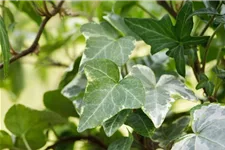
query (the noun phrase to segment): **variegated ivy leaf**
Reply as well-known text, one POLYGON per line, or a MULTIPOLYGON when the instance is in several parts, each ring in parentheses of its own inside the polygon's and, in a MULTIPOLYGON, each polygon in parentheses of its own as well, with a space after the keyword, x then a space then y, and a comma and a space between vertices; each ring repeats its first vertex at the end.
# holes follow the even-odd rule
POLYGON ((172 99, 171 94, 179 94, 185 99, 196 99, 193 92, 187 89, 182 82, 181 82, 171 75, 162 75, 158 81, 157 83, 155 77, 155 76, 152 70, 148 67, 141 65, 136 65, 132 67, 132 69, 129 75, 139 78, 144 86, 145 87, 146 99, 144 107, 142 108, 148 117, 150 117, 154 124, 156 128, 159 128, 163 122, 165 118, 167 113, 169 110, 171 106, 171 102, 175 101, 172 99))
POLYGON ((160 128, 156 129, 152 137, 151 138, 153 141, 158 142, 160 147, 165 148, 168 144, 172 142, 184 134, 184 130, 188 125, 190 121, 190 117, 188 116, 184 116, 170 123, 166 123, 161 126, 160 128))
POLYGON ((103 123, 103 127, 105 132, 107 136, 110 136, 114 134, 119 128, 120 127, 123 125, 126 120, 128 116, 131 111, 132 110, 123 110, 117 114, 113 117, 103 123))
POLYGON ((81 29, 82 34, 85 36, 86 40, 86 48, 83 55, 81 62, 81 66, 82 65, 89 60, 100 58, 103 58, 108 59, 120 66, 124 64, 128 59, 128 57, 131 53, 131 51, 135 48, 134 43, 135 39, 133 37, 129 36, 120 37, 117 30, 113 28, 110 24, 104 22, 100 24, 93 23, 89 23, 82 26, 81 29))
POLYGON ((93 128, 97 126, 102 124, 102 123, 118 113, 119 112, 124 109, 134 109, 142 107, 144 103, 145 99, 145 95, 144 88, 140 80, 134 77, 128 76, 120 81, 120 76, 118 66, 110 60, 100 59, 96 59, 86 63, 84 70, 86 76, 88 80, 88 82, 85 93, 84 98, 84 109, 82 115, 81 113, 80 122, 78 127, 78 131, 81 132, 89 128, 93 128))
POLYGON ((133 142, 133 138, 132 135, 129 135, 129 137, 125 137, 117 140, 110 144, 108 148, 108 150, 130 150, 133 142))
POLYGON ((208 106, 202 105, 199 108, 197 105, 197 108, 192 110, 191 114, 192 124, 192 129, 194 133, 186 135, 176 142, 172 148, 172 150, 224 150, 225 148, 225 125, 224 127, 225 121, 225 107, 218 104, 209 104, 208 106))

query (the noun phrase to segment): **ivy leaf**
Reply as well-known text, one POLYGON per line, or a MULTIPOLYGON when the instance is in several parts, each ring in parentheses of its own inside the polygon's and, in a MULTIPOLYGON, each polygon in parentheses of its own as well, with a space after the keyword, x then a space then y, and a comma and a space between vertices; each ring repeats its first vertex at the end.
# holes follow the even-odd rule
POLYGON ((214 86, 214 85, 208 78, 205 74, 201 74, 200 76, 200 80, 196 87, 197 90, 203 88, 205 88, 207 96, 211 96, 213 94, 214 86))
POLYGON ((33 6, 32 2, 20 1, 11 1, 11 3, 13 3, 15 7, 19 10, 23 12, 27 15, 38 25, 40 25, 41 21, 42 20, 40 15, 38 14, 33 6))
POLYGON ((152 137, 151 137, 153 141, 158 142, 159 142, 159 145, 164 148, 165 147, 170 143, 172 142, 181 136, 184 132, 184 130, 188 125, 190 121, 190 117, 186 116, 184 116, 176 120, 171 123, 167 124, 163 124, 160 128, 156 129, 152 137))
POLYGON ((85 88, 87 83, 87 80, 84 74, 82 73, 78 73, 71 82, 68 83, 62 90, 62 94, 66 97, 73 100, 74 98, 75 100, 78 95, 79 97, 79 94, 83 91, 84 91, 85 88))
POLYGON ((181 95, 184 99, 196 99, 193 92, 187 89, 182 82, 181 82, 171 75, 162 75, 156 84, 156 81, 155 76, 152 70, 148 67, 141 65, 136 65, 132 67, 130 74, 132 76, 139 78, 142 82, 145 88, 146 97, 146 101, 144 107, 142 108, 146 115, 151 119, 153 123, 156 128, 159 128, 163 122, 169 109, 171 106, 171 102, 175 101, 174 100, 170 95, 176 93, 181 95))
POLYGON ((152 122, 146 114, 145 114, 140 110, 134 110, 136 111, 129 115, 129 117, 127 118, 126 125, 127 125, 133 128, 134 131, 141 135, 146 137, 150 137, 152 136, 155 129, 153 124, 152 122))
POLYGON ((109 60, 101 59, 98 59, 87 62, 84 68, 84 71, 88 81, 84 97, 84 110, 80 118, 80 122, 78 128, 78 132, 81 132, 89 128, 93 128, 97 126, 102 124, 102 123, 115 115, 119 112, 124 109, 134 109, 139 108, 143 105, 145 100, 145 96, 144 89, 142 84, 139 80, 134 77, 129 76, 125 78, 120 81, 120 76, 118 68, 116 64, 109 60))
POLYGON ((123 110, 117 114, 113 117, 103 123, 103 127, 105 132, 108 137, 112 136, 119 128, 120 127, 123 125, 126 120, 128 116, 131 111, 132 110, 123 110))
POLYGON ((81 66, 82 65, 89 60, 100 58, 103 58, 108 59, 120 66, 124 64, 128 59, 128 57, 131 53, 131 52, 135 47, 134 48, 134 43, 135 39, 134 38, 130 36, 121 37, 120 38, 118 33, 112 26, 105 22, 104 22, 100 24, 90 23, 86 24, 81 27, 81 31, 85 37, 87 41, 86 42, 86 48, 83 55, 81 62, 81 66))
POLYGON ((10 52, 10 45, 8 36, 7 29, 6 29, 4 21, 2 17, 0 15, 0 29, 1 27, 0 34, 0 43, 3 57, 4 67, 4 76, 6 77, 8 73, 9 66, 10 52))
POLYGON ((140 40, 140 37, 136 36, 138 35, 136 34, 130 30, 127 26, 124 21, 124 20, 125 19, 120 16, 113 13, 109 13, 107 16, 103 16, 104 19, 110 23, 113 27, 119 31, 121 35, 126 36, 131 36, 135 37, 136 40, 140 40))
POLYGON ((211 8, 209 7, 216 9, 218 6, 220 2, 221 1, 213 1, 207 0, 203 0, 204 3, 207 8, 211 8))
POLYGON ((11 149, 13 146, 13 142, 11 137, 6 131, 2 130, 0 130, 0 148, 1 150, 6 148, 11 149))
POLYGON ((217 76, 219 78, 225 81, 225 70, 223 69, 221 69, 217 67, 216 66, 213 70, 213 71, 217 76))
POLYGON ((45 106, 50 110, 55 112, 59 114, 63 117, 71 117, 69 116, 77 117, 78 115, 72 102, 61 94, 60 90, 55 90, 53 91, 49 91, 44 94, 44 98, 43 101, 45 106))
POLYGON ((129 137, 125 137, 117 140, 110 144, 108 148, 108 150, 130 150, 133 142, 133 138, 132 135, 129 135, 129 137))
POLYGON ((225 148, 225 142, 224 144, 225 138, 225 125, 224 127, 225 121, 225 107, 218 104, 210 104, 207 106, 203 105, 199 106, 191 111, 192 129, 194 133, 193 134, 189 134, 182 137, 173 145, 172 150, 180 150, 178 149, 187 150, 194 150, 209 149, 224 150, 225 148))
MULTIPOLYGON (((61 124, 66 122, 66 120, 61 117, 57 114, 49 111, 39 111, 31 109, 20 104, 16 104, 18 105, 13 105, 8 111, 6 114, 4 122, 8 130, 10 131, 18 137, 23 139, 25 138, 27 142, 32 149, 37 149, 43 146, 45 143, 44 129, 46 129, 53 125, 61 124), (41 139, 39 140, 36 139, 41 139)), ((23 144, 20 145, 24 145, 24 142, 23 144)))
POLYGON ((178 14, 176 21, 176 25, 174 27, 168 15, 166 15, 160 20, 159 21, 154 19, 130 18, 125 18, 125 22, 130 29, 140 37, 148 44, 151 45, 151 53, 154 54, 166 48, 168 48, 170 53, 176 49, 176 50, 173 55, 169 55, 175 58, 176 66, 177 70, 180 75, 185 76, 185 65, 184 61, 180 62, 184 57, 185 56, 179 57, 178 56, 184 55, 183 50, 185 50, 181 47, 189 47, 193 45, 195 46, 199 44, 204 44, 208 41, 208 37, 192 37, 190 36, 192 28, 193 28, 193 22, 192 18, 187 20, 188 16, 188 15, 192 13, 192 3, 188 1, 187 1, 178 14))
POLYGON ((61 89, 67 85, 67 84, 71 82, 78 72, 79 71, 79 67, 81 59, 81 56, 77 58, 74 63, 72 67, 69 68, 69 69, 64 75, 62 79, 59 84, 59 89, 61 89))
POLYGON ((221 15, 223 16, 216 16, 215 21, 219 23, 225 24, 225 15, 221 15))

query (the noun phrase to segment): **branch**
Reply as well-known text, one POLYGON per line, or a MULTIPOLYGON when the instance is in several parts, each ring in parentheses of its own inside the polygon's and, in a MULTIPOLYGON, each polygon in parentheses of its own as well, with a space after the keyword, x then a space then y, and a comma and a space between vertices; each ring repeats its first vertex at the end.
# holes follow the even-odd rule
POLYGON ((96 145, 100 147, 105 150, 107 149, 107 146, 98 139, 93 136, 77 136, 75 137, 69 137, 62 139, 61 139, 52 145, 47 147, 45 150, 55 149, 55 148, 61 144, 68 143, 70 143, 81 140, 89 140, 87 141, 91 142, 96 145))
MULTIPOLYGON (((36 48, 37 50, 39 40, 41 36, 48 21, 54 16, 58 13, 59 13, 62 6, 64 2, 65 1, 60 1, 56 8, 52 11, 50 16, 46 15, 46 16, 42 22, 39 29, 37 34, 32 44, 28 49, 24 50, 16 55, 14 55, 14 56, 10 58, 10 63, 12 63, 17 60, 31 53, 35 52, 36 48)), ((3 63, 1 64, 0 65, 0 69, 2 69, 4 65, 3 63)))
POLYGON ((176 20, 177 13, 173 10, 175 9, 171 8, 165 0, 157 0, 157 3, 169 12, 171 16, 173 16, 176 20))

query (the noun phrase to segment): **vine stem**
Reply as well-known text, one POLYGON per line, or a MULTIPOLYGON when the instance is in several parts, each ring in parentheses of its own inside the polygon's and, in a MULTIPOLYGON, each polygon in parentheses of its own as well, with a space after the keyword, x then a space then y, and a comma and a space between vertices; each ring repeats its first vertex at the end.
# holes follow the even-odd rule
POLYGON ((26 139, 25 135, 22 135, 22 139, 27 150, 32 150, 27 140, 26 139))
MULTIPOLYGON (((216 16, 217 15, 213 15, 209 21, 204 28, 200 34, 200 36, 203 36, 206 31, 213 21, 216 16)), ((218 5, 217 10, 221 8, 222 4, 222 2, 218 5)))
POLYGON ((223 24, 220 24, 215 30, 212 35, 209 39, 205 49, 205 52, 204 57, 202 63, 203 67, 202 65, 202 70, 204 73, 205 69, 206 61, 209 50, 210 45, 213 39, 216 34, 216 33, 223 24))
POLYGON ((136 3, 136 6, 143 10, 145 12, 152 18, 156 19, 156 17, 152 14, 144 7, 138 3, 136 3))

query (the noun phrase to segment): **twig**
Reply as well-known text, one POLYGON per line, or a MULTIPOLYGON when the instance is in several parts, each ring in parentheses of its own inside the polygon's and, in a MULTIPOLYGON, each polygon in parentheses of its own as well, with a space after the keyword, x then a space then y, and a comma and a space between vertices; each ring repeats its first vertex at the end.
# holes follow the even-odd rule
POLYGON ((51 16, 50 12, 49 12, 46 2, 47 1, 43 1, 44 9, 47 16, 51 16))
POLYGON ((210 46, 211 43, 213 39, 216 34, 216 33, 218 30, 223 24, 220 24, 215 30, 211 37, 209 39, 205 49, 204 57, 202 63, 203 67, 202 65, 202 72, 206 71, 205 70, 206 61, 208 53, 210 46))
MULTIPOLYGON (((45 27, 48 21, 59 12, 64 2, 65 1, 60 1, 56 8, 51 12, 51 16, 46 16, 42 22, 39 29, 37 34, 32 44, 28 49, 24 50, 20 53, 17 54, 19 55, 16 55, 10 58, 10 63, 11 63, 29 54, 34 52, 38 46, 38 42, 40 38, 42 33, 43 33, 45 27)), ((0 65, 0 69, 2 69, 4 65, 3 63, 1 64, 0 65)))
POLYGON ((55 149, 58 145, 65 143, 70 143, 81 140, 88 140, 88 141, 93 143, 94 144, 98 145, 100 147, 105 150, 107 149, 107 146, 98 139, 93 136, 77 136, 75 137, 69 137, 62 139, 61 139, 52 145, 47 147, 45 150, 55 149))
MULTIPOLYGON (((200 36, 203 36, 206 31, 211 24, 214 20, 214 19, 216 16, 217 15, 213 15, 210 19, 209 21, 203 29, 201 33, 200 32, 200 36)), ((217 10, 221 8, 222 4, 222 2, 218 5, 217 10)))
POLYGON ((171 16, 174 16, 172 17, 176 18, 177 14, 174 9, 170 7, 166 1, 164 0, 160 1, 162 0, 157 0, 157 3, 169 12, 171 16))

